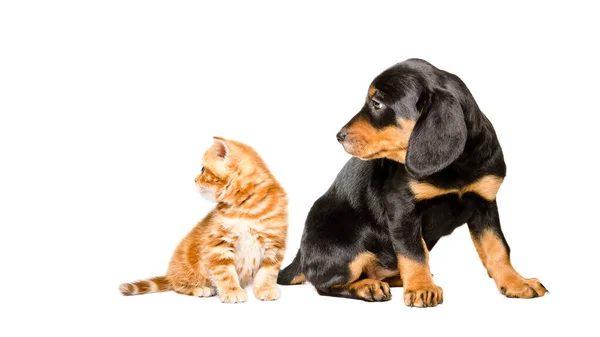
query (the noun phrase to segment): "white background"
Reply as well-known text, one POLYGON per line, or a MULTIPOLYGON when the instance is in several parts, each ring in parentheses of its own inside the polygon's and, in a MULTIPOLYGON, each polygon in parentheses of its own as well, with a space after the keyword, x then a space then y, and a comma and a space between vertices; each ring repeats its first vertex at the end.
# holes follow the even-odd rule
POLYGON ((481 3, 365 2, 357 4, 225 2, 121 1, 3 1, 0 5, 0 282, 1 336, 38 335, 210 335, 221 334, 338 336, 363 334, 382 335, 430 334, 493 335, 587 331, 597 317, 598 220, 597 216, 598 92, 598 12, 589 5, 577 2, 485 5, 481 3), (193 181, 200 168, 201 155, 216 135, 249 143, 260 153, 290 196, 290 222, 286 266, 297 251, 306 214, 349 157, 335 139, 336 132, 361 108, 370 81, 385 68, 411 57, 423 58, 461 77, 497 130, 508 166, 508 175, 498 195, 503 230, 511 246, 513 265, 526 277, 538 277, 552 293, 534 300, 507 299, 500 295, 478 259, 465 225, 440 241, 431 254, 431 268, 446 297, 442 306, 426 309, 405 308, 401 288, 393 289, 393 299, 385 304, 319 297, 311 286, 284 287, 279 302, 262 303, 253 298, 241 305, 222 305, 217 298, 202 299, 167 293, 125 298, 118 293, 119 283, 164 274, 175 244, 213 207, 197 194, 193 181))

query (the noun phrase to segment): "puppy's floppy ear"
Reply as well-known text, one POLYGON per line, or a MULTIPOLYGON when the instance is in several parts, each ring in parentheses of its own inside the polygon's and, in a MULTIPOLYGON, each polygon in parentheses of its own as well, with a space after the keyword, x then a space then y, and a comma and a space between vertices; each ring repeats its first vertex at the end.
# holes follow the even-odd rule
POLYGON ((215 149, 218 157, 224 160, 227 159, 228 156, 230 152, 229 148, 227 144, 227 140, 221 137, 213 136, 214 142, 213 146, 215 149))
POLYGON ((418 179, 428 176, 441 170, 457 159, 464 149, 467 136, 467 130, 462 109, 458 101, 449 93, 437 91, 432 95, 429 107, 424 109, 417 121, 410 137, 405 162, 406 169, 411 175, 418 179))

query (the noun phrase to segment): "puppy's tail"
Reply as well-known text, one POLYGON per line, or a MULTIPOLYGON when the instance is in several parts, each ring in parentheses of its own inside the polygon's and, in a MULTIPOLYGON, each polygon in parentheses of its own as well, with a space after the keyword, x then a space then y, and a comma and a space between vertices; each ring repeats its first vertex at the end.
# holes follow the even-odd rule
POLYGON ((119 289, 122 294, 126 296, 134 295, 138 295, 150 293, 161 292, 172 290, 172 286, 170 280, 165 276, 158 276, 146 280, 142 280, 129 283, 124 283, 120 285, 119 289))
POLYGON ((296 256, 291 264, 279 272, 278 276, 277 283, 281 285, 293 285, 305 283, 306 279, 301 267, 301 261, 302 257, 299 249, 296 256))

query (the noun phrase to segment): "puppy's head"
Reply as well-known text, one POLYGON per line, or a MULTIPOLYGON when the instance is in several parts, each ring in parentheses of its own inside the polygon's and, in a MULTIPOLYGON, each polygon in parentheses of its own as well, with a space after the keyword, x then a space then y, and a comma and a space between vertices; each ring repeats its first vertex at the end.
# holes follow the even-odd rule
POLYGON ((409 60, 391 67, 375 78, 370 86, 363 108, 337 133, 337 139, 348 153, 363 160, 386 158, 405 164, 409 173, 418 178, 433 174, 447 166, 457 158, 464 149, 467 134, 462 110, 455 94, 439 85, 436 72, 443 73, 423 60, 409 60))

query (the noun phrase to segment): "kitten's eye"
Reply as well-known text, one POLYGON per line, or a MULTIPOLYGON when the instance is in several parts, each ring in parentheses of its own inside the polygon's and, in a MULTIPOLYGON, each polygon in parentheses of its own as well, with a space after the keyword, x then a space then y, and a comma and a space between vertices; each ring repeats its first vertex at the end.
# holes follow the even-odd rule
POLYGON ((205 170, 205 167, 202 167, 201 170, 201 174, 204 174, 205 170))
POLYGON ((382 105, 380 102, 373 100, 372 103, 373 108, 375 109, 379 109, 383 106, 382 105))

